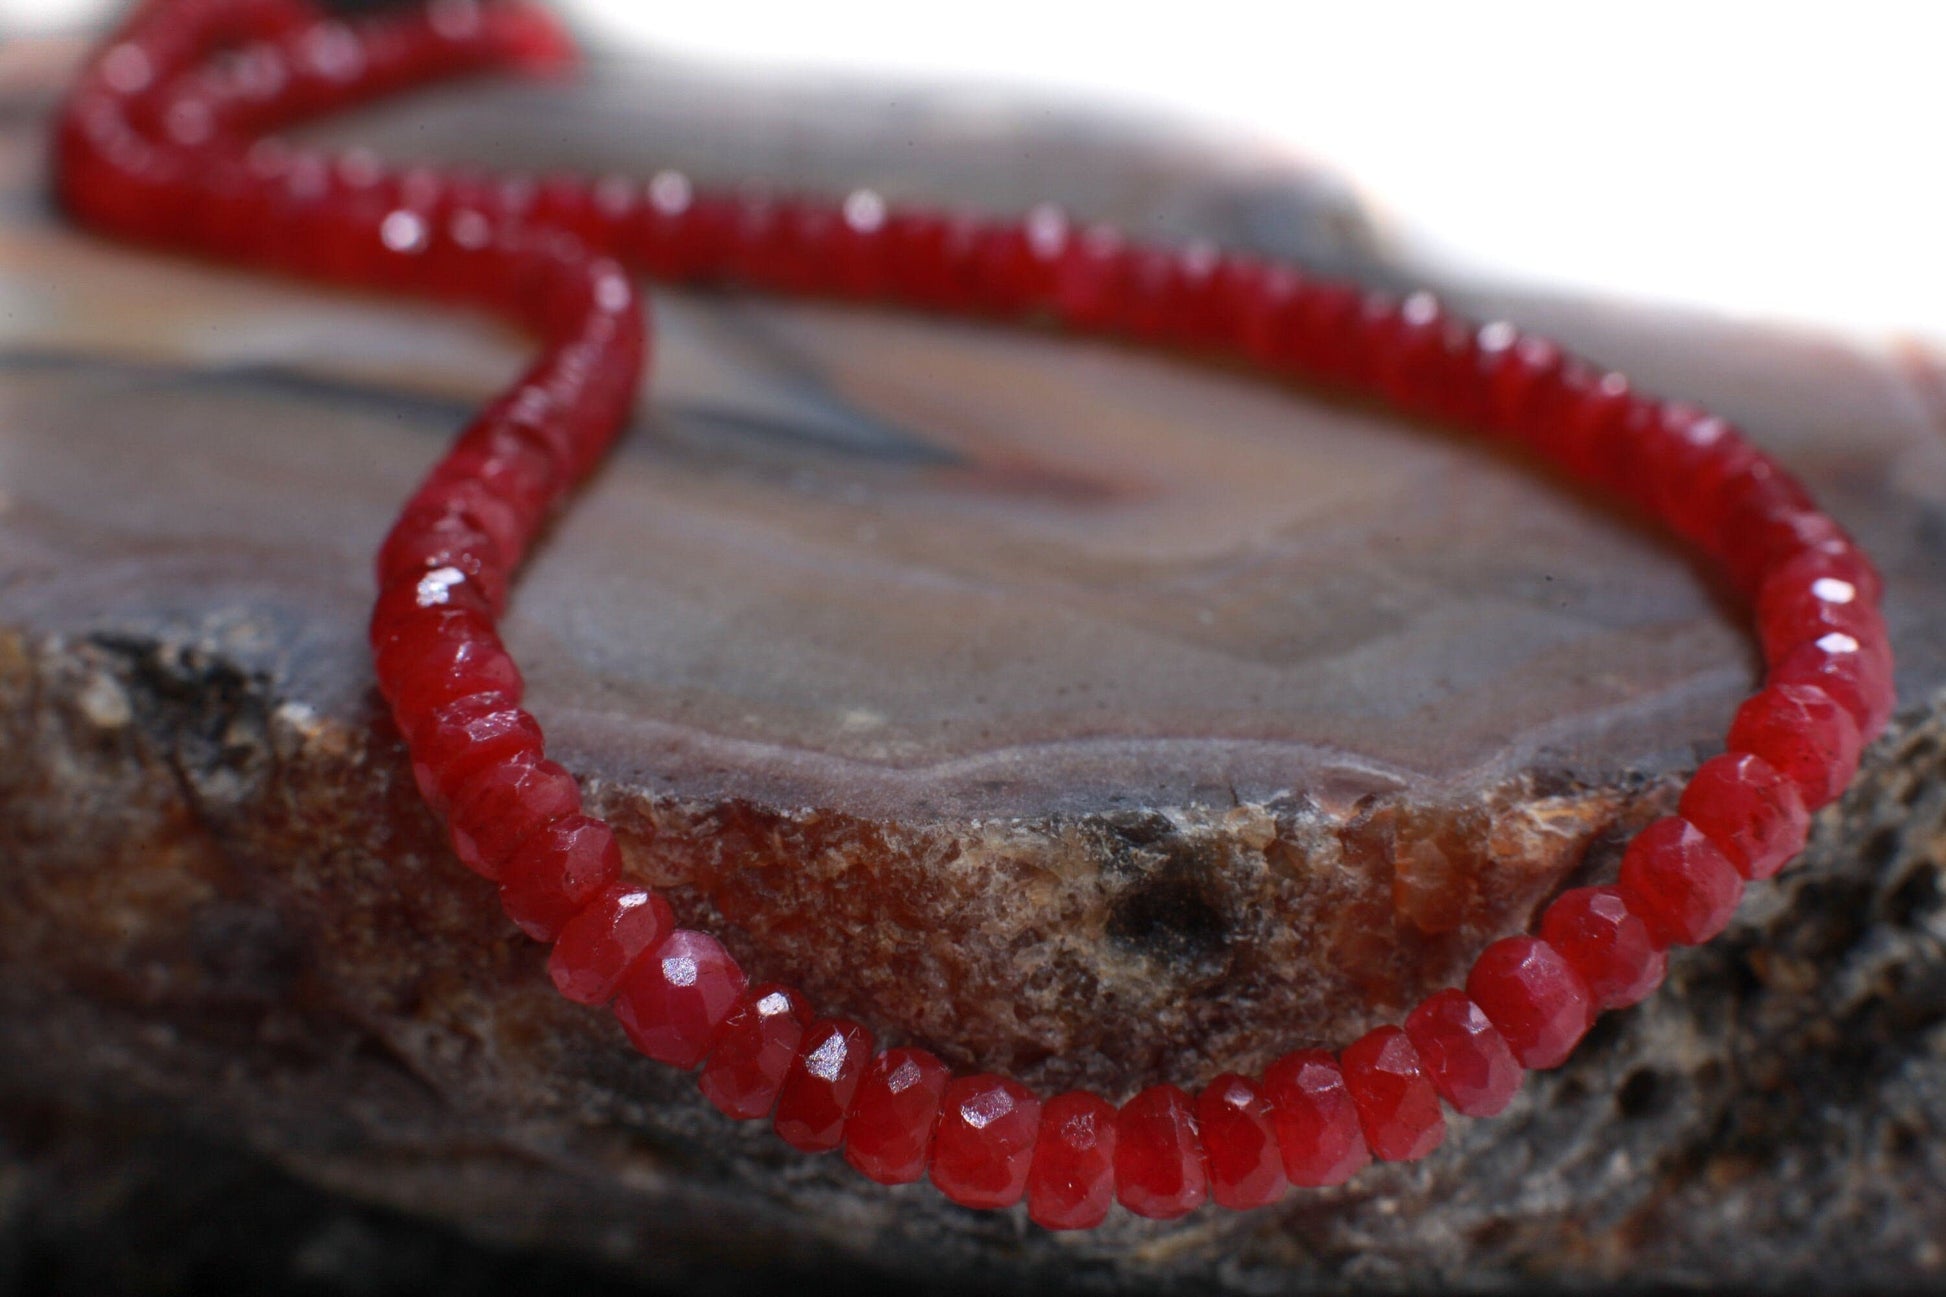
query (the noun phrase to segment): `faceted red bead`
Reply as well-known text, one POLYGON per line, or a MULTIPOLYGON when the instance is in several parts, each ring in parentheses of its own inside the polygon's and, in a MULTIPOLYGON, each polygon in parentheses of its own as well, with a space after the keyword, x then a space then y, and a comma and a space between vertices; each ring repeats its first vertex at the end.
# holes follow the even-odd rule
POLYGON ((1732 424, 1715 416, 1692 417, 1690 412, 1679 407, 1667 407, 1662 425, 1660 489, 1656 511, 1678 535, 1697 544, 1708 543, 1720 527, 1722 487, 1762 457, 1732 424))
POLYGON ((1174 1219, 1198 1207, 1207 1196, 1208 1180, 1205 1155, 1195 1119, 1195 1105, 1186 1093, 1174 1086, 1160 1085, 1147 1088, 1124 1103, 1117 1116, 1114 1161, 1117 1197, 1123 1206, 1136 1214, 1155 1219, 1174 1219))
POLYGON ((501 693, 486 693, 458 699, 432 711, 407 735, 415 780, 427 802, 442 813, 449 808, 453 794, 483 768, 521 758, 539 759, 544 739, 537 722, 501 693))
POLYGON ((1269 1205, 1281 1199, 1289 1189, 1281 1152, 1274 1129, 1272 1107, 1257 1084, 1237 1074, 1226 1074, 1211 1082, 1198 1096, 1196 1114, 1206 1158, 1210 1197, 1223 1207, 1241 1210, 1269 1205))
POLYGON ((569 1000, 590 1005, 606 1004, 638 959, 651 952, 674 929, 674 918, 667 901, 649 889, 615 882, 606 887, 563 924, 549 958, 549 974, 557 989, 569 1000))
POLYGON ((1067 242, 1055 274, 1054 304, 1057 317, 1070 328, 1080 331, 1097 332, 1116 328, 1121 324, 1126 301, 1129 263, 1127 246, 1118 231, 1106 226, 1092 226, 1067 242))
POLYGON ((1858 726, 1862 744, 1868 744, 1878 737, 1896 707, 1896 695, 1889 650, 1874 651, 1853 635, 1834 631, 1794 648, 1775 661, 1766 675, 1767 685, 1808 685, 1822 690, 1848 712, 1858 726))
POLYGON ((1565 1060, 1593 1022, 1595 1010, 1590 991, 1570 962, 1548 942, 1529 936, 1516 936, 1497 941, 1480 954, 1468 976, 1465 993, 1485 1012, 1525 1069, 1537 1070, 1555 1067, 1565 1060))
POLYGON ((1798 482, 1772 461, 1761 457, 1742 477, 1727 484, 1721 502, 1722 514, 1713 543, 1705 539, 1705 548, 1713 553, 1738 591, 1753 594, 1772 570, 1806 548, 1848 544, 1850 539, 1832 519, 1818 511, 1798 482))
POLYGON ((813 1016, 802 996, 790 988, 773 983, 751 989, 727 1021, 698 1079, 701 1092, 724 1114, 740 1121, 770 1116, 786 1076, 813 1016))
POLYGON ((1567 359, 1559 348, 1548 340, 1504 328, 1489 333, 1484 329, 1480 338, 1479 362, 1490 393, 1485 412, 1488 429, 1504 438, 1524 442, 1532 440, 1537 411, 1546 403, 1553 383, 1567 359))
POLYGON ((1426 999, 1407 1017, 1403 1028, 1420 1058, 1422 1069, 1448 1103, 1461 1114, 1477 1117, 1492 1116, 1505 1109, 1520 1086, 1523 1073, 1507 1043, 1478 1006, 1459 990, 1445 990, 1426 999))
POLYGON ((510 856, 500 873, 501 901, 509 917, 529 936, 550 942, 580 909, 620 876, 622 855, 607 824, 582 814, 569 815, 532 835, 510 856))
POLYGON ((1805 577, 1789 570, 1780 570, 1764 580, 1756 601, 1756 622, 1767 662, 1775 663, 1790 651, 1832 632, 1842 632, 1865 644, 1885 644, 1888 630, 1878 609, 1851 581, 1824 575, 1805 577))
POLYGON ((940 1102, 951 1076, 948 1068, 929 1052, 913 1048, 898 1048, 884 1052, 874 1059, 861 1080, 844 1133, 844 1154, 848 1162, 867 1177, 885 1185, 917 1182, 925 1173, 940 1102))
POLYGON ((1424 1157, 1444 1141, 1445 1125, 1438 1096, 1405 1032, 1389 1025, 1371 1031, 1341 1052, 1339 1064, 1358 1113, 1366 1141, 1373 1154, 1387 1161, 1409 1161, 1424 1157))
POLYGON ((1342 1183, 1371 1161, 1358 1113, 1337 1061, 1324 1050, 1306 1050, 1282 1057, 1265 1071, 1263 1090, 1272 1107, 1272 1119, 1289 1181, 1298 1186, 1327 1186, 1342 1183))
POLYGON ((441 607, 399 613, 384 624, 385 643, 375 651, 374 666, 379 688, 402 720, 414 721, 449 700, 494 689, 518 699, 521 686, 519 673, 500 646, 491 616, 474 607, 441 607))
POLYGON ((1853 543, 1838 543, 1811 547, 1785 558, 1766 573, 1758 589, 1756 602, 1761 605, 1781 591, 1808 591, 1817 580, 1829 578, 1849 584, 1862 602, 1876 606, 1883 597, 1883 579, 1870 561, 1853 543))
POLYGON ((1044 1228, 1059 1230, 1090 1229, 1104 1221, 1115 1199, 1114 1162, 1116 1108, 1098 1096, 1084 1091, 1068 1091, 1050 1098, 1044 1106, 1028 1177, 1026 1194, 1030 1219, 1044 1228))
POLYGON ((1297 283, 1289 310, 1290 327, 1286 333, 1281 365, 1303 377, 1330 382, 1348 382, 1358 367, 1355 346, 1350 340, 1363 312, 1365 302, 1362 293, 1349 285, 1330 281, 1302 279, 1297 283))
POLYGON ((1668 959, 1644 920, 1631 909, 1625 897, 1615 888, 1589 887, 1566 891, 1549 906, 1542 921, 1541 938, 1565 958, 1588 988, 1596 1008, 1615 1009, 1639 1003, 1662 982, 1668 959))
POLYGON ((1751 753, 1725 753, 1704 763, 1686 785, 1679 807, 1682 817, 1697 827, 1746 879, 1768 879, 1804 848, 1810 819, 1795 785, 1763 759, 1751 753))
POLYGON ((508 570, 495 553, 490 538, 462 519, 442 515, 434 518, 402 517, 391 530, 375 565, 379 587, 385 590, 403 582, 416 581, 430 571, 451 567, 479 586, 496 612, 504 603, 508 570))
POLYGON ((1647 826, 1629 844, 1620 867, 1619 889, 1633 911, 1642 916, 1654 938, 1661 944, 1701 945, 1721 932, 1735 912, 1745 883, 1732 864, 1698 827, 1680 817, 1666 817, 1647 826))
POLYGON ((951 1080, 942 1098, 929 1170, 933 1184, 951 1201, 972 1209, 1007 1208, 1020 1199, 1026 1187, 1041 1115, 1041 1103, 1025 1086, 1008 1078, 985 1074, 951 1080))
POLYGON ((745 992, 745 977, 740 967, 716 939, 704 933, 677 928, 645 958, 638 961, 620 983, 612 1008, 633 1045, 647 1057, 684 1069, 693 1068, 710 1052, 725 1022, 745 992))
POLYGON ((1815 811, 1839 797, 1856 771, 1862 746, 1857 725, 1849 713, 1821 689, 1801 684, 1770 685, 1744 702, 1733 722, 1725 745, 1733 752, 1755 753, 1790 779, 1797 787, 1807 810, 1815 811))
POLYGON ((806 1031, 781 1085, 773 1120, 775 1132, 794 1147, 807 1152, 824 1152, 839 1148, 861 1079, 871 1060, 874 1038, 868 1029, 847 1020, 828 1019, 814 1022, 806 1031))
POLYGON ((454 790, 448 830, 456 854, 471 870, 497 880, 506 861, 532 834, 581 809, 579 788, 572 775, 558 764, 523 754, 481 769, 454 790))

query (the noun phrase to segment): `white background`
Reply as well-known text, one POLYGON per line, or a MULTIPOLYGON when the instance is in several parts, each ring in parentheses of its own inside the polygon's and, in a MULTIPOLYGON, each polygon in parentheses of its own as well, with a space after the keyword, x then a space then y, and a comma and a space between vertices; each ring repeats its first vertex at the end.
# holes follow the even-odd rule
MULTIPOLYGON (((903 73, 1059 88, 1229 123, 1332 164, 1354 179, 1414 243, 1464 268, 1522 281, 1600 289, 1760 316, 1843 326, 1872 335, 1915 333, 1946 338, 1946 0, 1893 3, 1554 3, 1280 4, 1209 0, 1163 6, 1018 0, 793 0, 563 0, 563 8, 588 33, 729 62, 903 73)), ((96 0, 0 0, 0 31, 96 22, 113 7, 96 0)))

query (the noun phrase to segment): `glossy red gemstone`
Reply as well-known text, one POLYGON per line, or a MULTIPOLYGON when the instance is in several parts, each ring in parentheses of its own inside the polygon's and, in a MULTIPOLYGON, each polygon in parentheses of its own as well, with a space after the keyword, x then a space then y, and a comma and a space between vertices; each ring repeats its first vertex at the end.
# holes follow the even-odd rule
POLYGON ((917 1182, 925 1173, 940 1102, 950 1078, 949 1069, 928 1051, 912 1048, 897 1048, 880 1054, 867 1069, 861 1081, 844 1131, 844 1154, 848 1162, 866 1176, 884 1185, 917 1182))
POLYGON ((1205 1156, 1195 1117, 1195 1105, 1186 1093, 1174 1086, 1160 1085, 1147 1088, 1124 1103, 1117 1116, 1114 1161, 1117 1199, 1134 1214, 1157 1219, 1173 1219, 1198 1207, 1207 1196, 1208 1180, 1205 1156))
POLYGON ((1272 1125, 1277 1135, 1287 1177, 1294 1186, 1325 1186, 1343 1183, 1371 1160, 1356 1108, 1337 1060, 1321 1049, 1288 1054, 1267 1068, 1262 1090, 1272 1106, 1272 1125))
POLYGON ((1548 942, 1531 936, 1515 936, 1498 941, 1481 953, 1469 974, 1465 993, 1485 1012, 1525 1069, 1536 1070, 1555 1067, 1565 1060, 1593 1022, 1595 1008, 1591 993, 1570 962, 1548 942))
POLYGON ((521 754, 482 769, 454 789, 448 827, 455 853, 471 870, 496 880, 508 858, 532 835, 581 809, 579 788, 572 775, 556 763, 521 754))
POLYGON ((983 1074, 951 1080, 942 1098, 930 1166, 931 1181, 951 1201, 974 1209, 1000 1209, 1016 1203, 1025 1191, 1041 1115, 1041 1103, 1024 1085, 1005 1077, 983 1074))
POLYGON ((1852 581, 1825 575, 1806 576, 1786 569, 1771 574, 1760 588, 1756 602, 1756 617, 1760 640, 1767 660, 1774 663, 1796 647, 1812 642, 1832 632, 1842 632, 1866 644, 1881 645, 1888 639, 1887 627, 1878 609, 1852 581))
POLYGON ((500 873, 501 900, 507 915, 526 933, 537 940, 552 941, 570 919, 621 875, 621 853, 607 824, 582 814, 567 816, 530 836, 507 860, 500 873))
POLYGON ((1210 1197, 1223 1207, 1241 1210, 1269 1205, 1283 1198, 1289 1187, 1274 1127, 1271 1105, 1257 1084, 1237 1074, 1226 1074, 1211 1082, 1197 1098, 1196 1117, 1205 1153, 1210 1197))
POLYGON ((1667 817, 1650 824, 1631 841, 1623 857, 1618 884, 1631 909, 1642 916, 1654 938, 1661 944, 1701 945, 1721 932, 1733 915, 1742 894, 1744 879, 1701 830, 1682 817, 1667 817))
POLYGON ((443 813, 450 807, 452 796, 466 781, 486 767, 522 758, 539 760, 543 743, 542 731, 532 717, 501 693, 486 693, 458 699, 430 712, 407 736, 415 781, 429 804, 443 813))
POLYGON ((1054 306, 1059 319, 1071 328, 1084 331, 1101 331, 1115 328, 1122 323, 1127 298, 1128 270, 1127 245, 1117 230, 1104 226, 1092 226, 1068 241, 1054 276, 1054 306))
POLYGON ((1026 1194, 1030 1219, 1044 1228, 1059 1230, 1090 1229, 1104 1221, 1115 1199, 1114 1161, 1116 1108, 1098 1096, 1084 1091, 1068 1091, 1050 1098, 1044 1106, 1029 1171, 1026 1194))
POLYGON ((829 1019, 814 1022, 805 1033, 783 1080, 773 1118, 773 1129, 788 1143, 805 1152, 825 1152, 838 1148, 862 1077, 871 1060, 874 1038, 869 1030, 849 1020, 829 1019))
POLYGON ((1839 797, 1856 771, 1862 746, 1857 724, 1848 712, 1821 689, 1801 684, 1771 685, 1745 701, 1737 713, 1726 740, 1729 751, 1754 753, 1789 778, 1797 787, 1806 809, 1814 812, 1839 797))
POLYGON ((1403 1028, 1420 1058, 1422 1070, 1455 1111, 1474 1117, 1493 1116, 1504 1109, 1518 1090, 1524 1073, 1506 1042, 1481 1009, 1459 990, 1444 990, 1426 999, 1407 1017, 1403 1028))
POLYGON ((1768 879, 1804 847, 1810 819, 1795 785, 1760 757, 1747 753, 1725 753, 1704 763, 1686 785, 1679 808, 1683 818, 1694 824, 1746 879, 1768 879))
POLYGON ((1541 938, 1563 956, 1586 985, 1596 1008, 1615 1009, 1639 1003, 1661 983, 1666 971, 1668 957, 1642 917, 1635 913, 1619 890, 1605 886, 1572 889, 1554 900, 1543 917, 1541 938))
POLYGON ((704 933, 678 928, 623 978, 613 1003, 614 1012, 634 1046, 647 1057, 684 1069, 693 1068, 709 1053, 728 1017, 746 991, 743 971, 716 939, 704 933))
POLYGON ((1371 1153, 1387 1161, 1409 1161, 1425 1157, 1444 1140, 1445 1124, 1437 1093, 1408 1037, 1401 1028, 1386 1026, 1371 1031, 1341 1052, 1340 1065, 1371 1153))
POLYGON ((1841 706, 1858 725, 1862 745, 1877 739, 1896 707, 1896 693, 1889 650, 1874 651, 1852 635, 1834 631, 1794 648, 1775 661, 1766 675, 1767 685, 1807 685, 1820 689, 1841 706))
POLYGON ((771 1115, 786 1076, 814 1015, 801 995, 790 988, 773 982, 750 989, 726 1022, 699 1076, 699 1089, 723 1113, 738 1120, 754 1120, 771 1115))
POLYGON ((1867 557, 1852 544, 1841 543, 1809 548, 1785 559, 1768 572, 1758 589, 1757 602, 1761 604, 1773 586, 1783 590, 1808 590, 1813 583, 1824 578, 1832 578, 1849 584, 1864 601, 1876 606, 1883 597, 1883 579, 1867 557))
POLYGON ((605 1004, 637 961, 656 947, 674 928, 673 914, 665 899, 648 889, 619 882, 608 885, 563 924, 549 958, 549 975, 561 994, 574 1002, 591 1005, 605 1004))

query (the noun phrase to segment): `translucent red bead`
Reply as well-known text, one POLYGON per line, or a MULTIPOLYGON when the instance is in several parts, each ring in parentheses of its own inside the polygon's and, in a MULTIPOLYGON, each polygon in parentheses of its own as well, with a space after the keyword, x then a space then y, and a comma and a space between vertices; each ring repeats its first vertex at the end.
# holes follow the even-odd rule
POLYGON ((1504 1038, 1522 1068, 1545 1069, 1561 1065, 1592 1024, 1596 1010, 1589 989, 1568 959, 1545 940, 1520 935, 1491 944, 1476 960, 1464 990, 1504 1038))
POLYGON ((1117 1197, 1121 1204, 1138 1215, 1168 1220, 1187 1213, 1203 1202, 1209 1189, 1206 1161, 1196 1121, 1193 1101, 1180 1088, 1165 1085, 1146 1088, 1123 1104, 1117 1116, 1114 1162, 1117 1197))
POLYGON ((1679 810, 1747 880, 1769 879, 1804 847, 1810 819, 1796 786, 1762 758, 1748 753, 1725 753, 1704 763, 1685 787, 1679 810))
POLYGON ((1444 1140, 1445 1125, 1438 1095, 1405 1031, 1396 1027, 1381 1027, 1366 1034, 1341 1052, 1340 1064, 1370 1152, 1386 1161, 1412 1161, 1426 1156, 1444 1140))
POLYGON ((560 69, 572 53, 556 23, 518 0, 439 6, 335 23, 290 0, 157 0, 100 47, 58 115, 52 143, 56 192, 66 210, 106 234, 315 278, 483 307, 533 331, 544 347, 525 375, 470 423, 406 504, 379 551, 370 635, 375 680, 408 747, 413 777, 466 865, 497 883, 507 914, 551 949, 548 974, 570 1001, 607 1004, 642 1053, 699 1072, 701 1093, 732 1118, 764 1118, 798 1149, 832 1151, 886 1184, 930 1180, 961 1205, 1002 1209, 1026 1197, 1028 1217, 1051 1230, 1097 1226, 1113 1205, 1166 1220, 1209 1200, 1239 1210, 1275 1203, 1290 1187, 1339 1184, 1372 1159, 1422 1158, 1444 1138, 1440 1100, 1468 1116, 1504 1109, 1526 1069, 1558 1066, 1601 1010, 1635 1004, 1663 978, 1667 946, 1707 940, 1728 922, 1746 880, 1769 879, 1803 846, 1812 813, 1840 794, 1896 703, 1879 573, 1788 473, 1724 420, 1640 392, 1625 378, 1503 324, 1473 325, 1424 292, 1398 299, 1202 246, 1154 247, 1041 207, 1017 220, 897 207, 864 190, 837 201, 754 190, 709 192, 671 171, 646 180, 391 170, 368 155, 293 147, 268 131, 409 86, 478 68, 560 69), (874 1052, 872 1032, 846 1019, 815 1020, 801 994, 775 982, 754 988, 715 938, 677 926, 668 901, 623 878, 620 848, 521 706, 523 682, 496 629, 511 578, 552 513, 601 459, 631 406, 648 350, 646 313, 629 273, 1064 324, 1078 332, 1241 355, 1271 372, 1373 391, 1403 410, 1490 433, 1647 512, 1710 559, 1752 608, 1767 678, 1683 792, 1679 809, 1628 844, 1616 886, 1573 888, 1546 906, 1539 933, 1488 945, 1465 982, 1332 1054, 1303 1049, 1252 1078, 1223 1073, 1197 1096, 1156 1085, 1115 1106, 1079 1090, 1041 1102, 1019 1082, 993 1075, 956 1076, 923 1048, 874 1052))
POLYGON ((780 1138, 806 1153, 836 1150, 842 1144, 844 1128, 860 1083, 871 1060, 874 1038, 870 1031, 856 1023, 841 1019, 815 1021, 804 1033, 797 1052, 786 1071, 773 1115, 773 1127, 780 1138))
POLYGON ((745 978, 737 964, 711 935, 685 929, 676 929, 623 978, 613 1003, 614 1012, 635 1047, 649 1057, 682 1069, 694 1068, 707 1055, 745 989, 745 978))
POLYGON ((1668 817, 1649 825, 1630 842, 1620 868, 1619 887, 1631 910, 1641 915, 1659 944, 1700 944, 1716 936, 1727 925, 1741 897, 1744 882, 1730 862, 1700 829, 1681 817, 1668 817))
POLYGON ((941 1101, 950 1076, 949 1069, 928 1051, 900 1047, 875 1057, 861 1080, 845 1130, 844 1155, 851 1165, 870 1178, 884 1184, 911 1183, 924 1177, 941 1101))
POLYGON ((1041 1103, 1024 1085, 1005 1077, 984 1074, 953 1079, 942 1096, 930 1170, 932 1182, 948 1198, 965 1207, 994 1209, 1012 1206, 1025 1192, 1041 1115, 1041 1103))
POLYGON ((637 961, 656 947, 674 927, 673 915, 665 899, 644 888, 613 882, 562 925, 549 959, 549 974, 560 993, 574 1002, 591 1005, 605 1004, 637 961))
POLYGON ((1272 1109, 1258 1084, 1245 1077, 1232 1073, 1218 1077, 1203 1090, 1197 1100, 1196 1123, 1203 1142, 1210 1198, 1223 1207, 1239 1210, 1265 1206, 1282 1199, 1289 1186, 1274 1126, 1272 1109))
POLYGON ((1660 985, 1668 965, 1664 945, 1653 935, 1646 921, 1631 908, 1626 897, 1614 887, 1576 888, 1562 894, 1546 909, 1540 938, 1564 958, 1585 985, 1597 1009, 1618 1009, 1638 1003, 1660 985))
POLYGON ((1422 1070, 1446 1102, 1463 1115, 1479 1117, 1492 1116, 1503 1110, 1520 1087, 1523 1072, 1509 1046, 1481 1009, 1459 990, 1446 990, 1427 998, 1405 1019, 1404 1030, 1420 1060, 1422 1070))
POLYGON ((743 1121, 769 1117, 813 1017, 808 1005, 795 989, 773 983, 751 989, 726 1021, 699 1077, 699 1089, 723 1114, 743 1121))
POLYGON ((1026 1193, 1029 1217, 1045 1229, 1070 1230, 1093 1228, 1105 1220, 1115 1201, 1116 1108, 1105 1100, 1086 1091, 1068 1091, 1049 1098, 1043 1109, 1028 1177, 1026 1193))
POLYGON ((1287 1055, 1266 1069, 1263 1090, 1272 1107, 1272 1120, 1288 1180, 1298 1186, 1317 1187, 1341 1184, 1369 1163, 1372 1157, 1363 1133, 1358 1110, 1337 1060, 1321 1049, 1287 1055))
POLYGON ((1862 747, 1857 725, 1849 713, 1820 688, 1803 684, 1772 684, 1746 701, 1736 714, 1726 741, 1731 751, 1756 754, 1793 781, 1807 809, 1817 810, 1835 799, 1848 784, 1857 767, 1862 747))

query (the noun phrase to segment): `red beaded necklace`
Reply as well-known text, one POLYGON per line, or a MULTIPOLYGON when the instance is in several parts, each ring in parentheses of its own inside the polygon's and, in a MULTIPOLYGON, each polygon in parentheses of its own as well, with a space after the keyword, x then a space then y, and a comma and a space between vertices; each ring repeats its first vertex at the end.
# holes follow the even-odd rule
POLYGON ((515 0, 433 0, 427 9, 341 24, 293 0, 150 0, 88 62, 60 113, 54 151, 60 201, 84 224, 122 238, 319 279, 487 308, 534 330, 543 346, 528 371, 470 423, 406 505, 379 552, 371 637, 377 681, 408 743, 415 777, 465 865, 497 884, 508 916, 551 949, 549 974, 569 1000, 612 1008, 632 1043, 651 1058, 699 1073, 702 1093, 733 1119, 765 1119, 797 1149, 842 1152, 856 1169, 885 1184, 930 1179, 951 1201, 984 1209, 1025 1201, 1032 1220, 1056 1230, 1098 1225, 1116 1201, 1142 1216, 1176 1218, 1202 1203, 1262 1207, 1297 1186, 1339 1184, 1369 1161, 1423 1158, 1444 1138, 1442 1106, 1476 1117, 1503 1110, 1529 1070, 1561 1064, 1601 1010, 1635 1004, 1661 982, 1669 946, 1702 943, 1725 928, 1748 881, 1769 878, 1804 845, 1810 814, 1840 795, 1893 707, 1891 657, 1873 565, 1788 474, 1721 419, 1636 392, 1626 381, 1502 323, 1475 328, 1423 293, 1396 301, 1275 264, 1140 245, 1099 227, 1076 234, 1054 213, 1006 221, 891 208, 867 192, 838 203, 705 192, 668 172, 645 185, 469 178, 290 148, 266 133, 302 118, 463 71, 560 69, 571 50, 548 16, 515 0), (629 273, 1021 321, 1248 360, 1269 373, 1375 393, 1397 407, 1509 443, 1648 515, 1713 563, 1753 605, 1767 669, 1764 687, 1740 706, 1721 754, 1695 772, 1674 815, 1652 823, 1628 844, 1616 886, 1571 889, 1548 905, 1538 931, 1487 946, 1465 981, 1339 1050, 1293 1052, 1256 1077, 1221 1075, 1197 1096, 1160 1084, 1116 1105, 1085 1091, 1042 1098, 1002 1075, 958 1075, 921 1047, 877 1049, 869 1028, 814 1012, 790 986, 752 985, 716 938, 678 926, 665 899, 623 879, 617 844, 521 706, 522 677, 495 632, 510 581, 544 523, 602 456, 632 403, 647 351, 647 317, 629 273))

